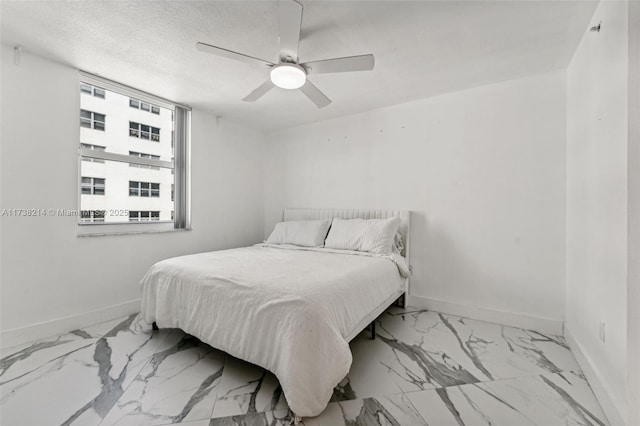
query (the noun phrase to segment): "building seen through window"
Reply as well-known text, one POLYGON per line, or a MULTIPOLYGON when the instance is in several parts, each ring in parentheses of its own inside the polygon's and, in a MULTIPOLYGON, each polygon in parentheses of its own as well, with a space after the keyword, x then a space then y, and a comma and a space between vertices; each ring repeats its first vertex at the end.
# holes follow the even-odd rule
POLYGON ((154 103, 121 93, 107 85, 103 87, 87 82, 81 82, 79 87, 80 105, 80 180, 79 184, 80 198, 80 211, 79 224, 98 224, 160 221, 174 221, 175 200, 175 173, 173 160, 175 156, 174 129, 174 109, 162 106, 162 102, 154 103))

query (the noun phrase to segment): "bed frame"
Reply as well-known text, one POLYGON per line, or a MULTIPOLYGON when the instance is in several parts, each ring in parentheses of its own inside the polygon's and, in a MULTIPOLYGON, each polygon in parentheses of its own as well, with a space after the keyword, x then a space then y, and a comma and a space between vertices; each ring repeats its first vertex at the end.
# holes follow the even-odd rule
MULTIPOLYGON (((410 220, 411 212, 408 210, 380 210, 358 209, 318 209, 286 208, 283 213, 283 221, 310 220, 317 220, 338 218, 345 219, 387 219, 393 217, 399 217, 401 221, 399 229, 405 247, 401 253, 410 268, 410 220)), ((404 291, 399 297, 395 296, 375 310, 361 322, 347 338, 349 342, 368 326, 370 327, 371 339, 375 339, 376 334, 375 329, 375 319, 394 303, 406 309, 410 282, 409 277, 406 277, 404 285, 404 291)))

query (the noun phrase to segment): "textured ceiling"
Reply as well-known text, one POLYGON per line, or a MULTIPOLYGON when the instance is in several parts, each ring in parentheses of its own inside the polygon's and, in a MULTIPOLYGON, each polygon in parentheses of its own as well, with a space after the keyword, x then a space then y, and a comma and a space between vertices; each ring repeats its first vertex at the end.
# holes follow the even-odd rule
POLYGON ((268 70, 197 51, 194 43, 200 41, 276 62, 278 53, 277 1, 20 1, 2 0, 0 4, 2 44, 22 44, 25 50, 212 113, 266 131, 322 120, 449 92, 566 67, 596 7, 594 1, 322 1, 302 0, 304 7, 299 60, 306 61, 371 53, 376 56, 376 68, 369 72, 315 75, 310 78, 334 103, 320 111, 299 91, 272 90, 255 103, 245 103, 240 100, 268 78, 268 70))

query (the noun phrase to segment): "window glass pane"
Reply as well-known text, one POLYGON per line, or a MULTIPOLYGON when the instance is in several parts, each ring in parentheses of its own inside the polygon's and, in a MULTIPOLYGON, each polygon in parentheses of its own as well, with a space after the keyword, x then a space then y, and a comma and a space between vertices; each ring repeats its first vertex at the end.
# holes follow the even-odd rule
POLYGON ((150 105, 146 103, 141 103, 140 108, 141 109, 145 111, 150 111, 150 105))
MULTIPOLYGON (((95 85, 83 82, 86 91, 90 90, 94 96, 81 95, 77 92, 80 99, 80 131, 81 149, 104 152, 152 160, 170 161, 172 154, 171 141, 168 136, 166 141, 159 138, 160 134, 171 134, 174 129, 174 110, 112 91, 109 85, 95 85), (106 115, 109 115, 109 126, 106 125, 106 115), (103 94, 104 98, 96 99, 96 95, 103 94), (138 110, 144 104, 144 113, 138 110)), ((86 157, 80 163, 82 178, 80 184, 80 209, 91 213, 89 218, 78 218, 79 222, 86 219, 93 223, 100 219, 107 223, 127 222, 140 219, 139 215, 131 216, 137 212, 147 212, 146 221, 152 220, 171 221, 171 213, 175 208, 168 189, 174 182, 174 176, 171 169, 149 165, 132 165, 126 160, 117 161, 97 159, 86 157), (95 212, 124 211, 120 216, 110 214, 100 215, 95 212), (166 193, 160 190, 163 185, 168 185, 166 193)))
POLYGON ((130 126, 129 135, 135 137, 139 137, 139 124, 134 122, 130 122, 130 126))
POLYGON ((81 83, 80 86, 80 90, 85 93, 91 93, 91 86, 86 84, 81 83))
POLYGON ((105 92, 104 90, 99 88, 95 88, 94 92, 94 96, 101 98, 104 98, 105 96, 105 92))

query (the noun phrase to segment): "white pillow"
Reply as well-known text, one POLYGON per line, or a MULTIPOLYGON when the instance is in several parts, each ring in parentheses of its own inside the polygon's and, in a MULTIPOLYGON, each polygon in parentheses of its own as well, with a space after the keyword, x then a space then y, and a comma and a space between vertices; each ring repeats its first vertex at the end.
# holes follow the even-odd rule
POLYGON ((290 221, 277 223, 273 231, 266 242, 272 244, 290 244, 308 247, 319 247, 323 246, 328 231, 331 224, 331 220, 312 220, 310 221, 290 221))
POLYGON ((387 219, 344 219, 334 218, 328 235, 325 242, 325 247, 334 249, 351 250, 369 252, 377 254, 391 254, 394 246, 394 240, 400 224, 400 217, 394 217, 387 219))

